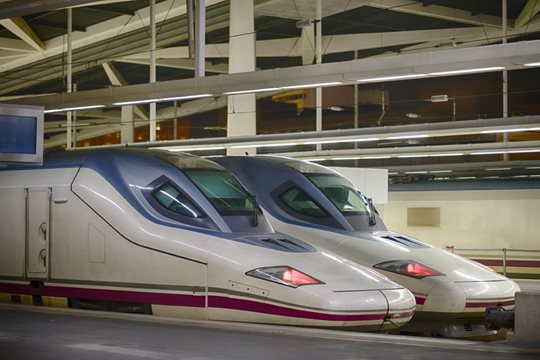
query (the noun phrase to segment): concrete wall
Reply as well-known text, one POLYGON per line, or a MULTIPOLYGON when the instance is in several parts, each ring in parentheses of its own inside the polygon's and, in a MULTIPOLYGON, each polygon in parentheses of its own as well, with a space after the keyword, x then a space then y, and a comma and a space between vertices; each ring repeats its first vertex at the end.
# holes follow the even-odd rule
POLYGON ((540 292, 526 291, 516 293, 515 325, 514 333, 516 339, 523 340, 540 340, 540 333, 538 329, 540 325, 540 292))
POLYGON ((485 190, 463 191, 417 191, 389 192, 389 202, 384 207, 384 220, 389 229, 406 234, 439 247, 452 246, 459 248, 515 248, 540 250, 540 189, 518 190, 485 190), (408 226, 408 208, 439 208, 440 219, 439 226, 408 226))

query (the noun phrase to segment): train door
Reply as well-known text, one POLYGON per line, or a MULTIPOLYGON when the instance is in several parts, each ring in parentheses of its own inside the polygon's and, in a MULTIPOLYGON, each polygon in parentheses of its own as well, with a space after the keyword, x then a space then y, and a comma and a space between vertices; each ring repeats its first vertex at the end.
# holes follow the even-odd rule
POLYGON ((39 188, 30 188, 26 189, 27 193, 26 200, 26 278, 33 280, 47 279, 49 271, 49 252, 50 220, 49 222, 51 192, 50 188, 41 187, 39 188))

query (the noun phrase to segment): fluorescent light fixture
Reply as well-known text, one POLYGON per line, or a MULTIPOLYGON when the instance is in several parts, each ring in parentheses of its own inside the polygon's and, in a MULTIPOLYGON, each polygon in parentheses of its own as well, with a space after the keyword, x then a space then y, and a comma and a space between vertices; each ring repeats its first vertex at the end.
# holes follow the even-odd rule
POLYGON ((449 98, 447 94, 442 94, 440 95, 432 95, 430 99, 430 101, 433 103, 446 102, 450 99, 449 98))
POLYGON ((142 104, 158 102, 161 100, 158 98, 154 99, 135 100, 122 102, 118 102, 111 104, 117 106, 131 105, 142 104))
POLYGON ((397 175, 400 173, 398 172, 389 172, 388 175, 397 175))
POLYGON ((130 105, 143 104, 159 102, 167 101, 184 100, 200 98, 214 96, 211 94, 197 94, 193 95, 189 95, 173 97, 162 98, 148 99, 135 100, 120 102, 113 103, 112 105, 119 106, 130 105))
POLYGON ((184 100, 202 98, 207 97, 211 97, 214 95, 212 94, 199 94, 197 95, 192 95, 180 96, 174 97, 160 98, 159 101, 169 101, 184 100))
POLYGON ((308 145, 321 144, 338 143, 357 142, 361 142, 376 141, 380 139, 378 138, 373 137, 375 138, 359 138, 351 139, 331 140, 317 140, 305 142, 302 144, 308 145))
POLYGON ((532 62, 534 63, 529 63, 523 64, 524 66, 533 67, 540 66, 540 62, 532 62))
POLYGON ((270 88, 262 88, 258 89, 244 90, 233 91, 222 93, 225 95, 234 95, 251 93, 255 93, 271 91, 275 91, 280 90, 280 88, 272 87, 270 88))
POLYGON ((173 152, 181 152, 198 151, 217 150, 222 150, 226 148, 222 146, 209 146, 207 147, 197 147, 177 148, 160 148, 173 152))
POLYGON ((417 135, 411 135, 393 136, 387 137, 388 140, 409 139, 420 138, 426 138, 430 136, 431 135, 425 134, 419 134, 417 135))
POLYGON ((403 74, 399 75, 393 75, 378 77, 357 79, 356 81, 359 82, 380 82, 384 81, 401 80, 423 78, 429 76, 426 74, 403 74))
POLYGON ((391 156, 383 155, 379 156, 364 156, 360 158, 364 160, 375 159, 386 159, 391 158, 391 156))
POLYGON ((282 86, 281 89, 295 89, 310 88, 317 87, 334 86, 343 84, 343 82, 339 81, 335 81, 333 82, 313 83, 309 84, 297 85, 286 86, 282 86))
POLYGON ((327 159, 323 158, 313 158, 309 159, 302 159, 302 161, 309 162, 313 162, 324 161, 327 159))
POLYGON ((504 66, 495 66, 493 67, 478 68, 468 69, 454 70, 437 72, 429 73, 426 75, 433 76, 456 75, 461 74, 479 73, 484 72, 488 72, 504 70, 504 66))
POLYGON ((428 172, 431 174, 440 173, 450 173, 453 171, 451 170, 433 170, 428 172))
POLYGON ((435 157, 445 157, 458 156, 462 156, 465 154, 463 153, 441 153, 439 154, 430 154, 430 156, 435 157))
POLYGON ((429 172, 427 171, 408 171, 410 172, 405 172, 405 174, 426 174, 429 172))
POLYGON ((351 156, 349 157, 333 157, 329 159, 331 160, 358 160, 362 158, 359 156, 351 156))
POLYGON ((532 169, 537 170, 535 169, 540 169, 540 166, 536 167, 526 167, 526 169, 532 169))
POLYGON ((502 171, 511 170, 511 168, 487 168, 484 170, 489 171, 502 171))
POLYGON ((401 158, 416 158, 426 157, 430 156, 427 154, 411 154, 407 155, 408 154, 404 155, 399 155, 396 157, 401 158))
POLYGON ((268 147, 273 147, 290 146, 294 146, 299 144, 295 142, 291 142, 293 143, 280 143, 268 144, 264 144, 236 145, 229 147, 234 149, 249 148, 268 147))
POLYGON ((500 154, 504 154, 507 152, 505 151, 486 151, 482 152, 471 152, 470 155, 491 155, 500 154))
POLYGON ((54 109, 44 110, 44 113, 65 112, 68 111, 89 110, 88 109, 102 108, 106 106, 104 105, 89 105, 87 106, 83 106, 73 107, 54 109))
POLYGON ((463 177, 456 177, 456 179, 461 180, 477 179, 476 178, 475 176, 465 176, 463 177))
POLYGON ((540 149, 525 149, 523 150, 510 150, 506 152, 510 154, 525 153, 529 153, 540 152, 540 149))
POLYGON ((540 130, 540 127, 536 127, 534 128, 519 128, 507 129, 503 129, 485 130, 480 132, 486 134, 491 133, 496 133, 515 132, 533 131, 537 131, 540 130))

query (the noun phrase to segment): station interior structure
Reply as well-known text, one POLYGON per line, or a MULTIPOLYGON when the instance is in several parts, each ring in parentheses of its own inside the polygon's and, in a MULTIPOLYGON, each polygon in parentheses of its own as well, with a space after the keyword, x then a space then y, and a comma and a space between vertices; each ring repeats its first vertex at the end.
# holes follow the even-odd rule
POLYGON ((202 12, 182 0, 156 1, 29 1, 22 4, 6 0, 1 2, 0 102, 45 106, 45 148, 62 147, 73 148, 120 144, 161 148, 207 156, 243 154, 272 154, 288 156, 332 166, 388 169, 390 192, 388 204, 378 204, 390 227, 443 247, 538 249, 540 229, 535 217, 540 211, 539 179, 540 175, 540 90, 537 80, 540 76, 540 4, 536 1, 407 1, 403 0, 349 1, 256 0, 248 2, 209 0, 202 12), (414 208, 431 208, 432 212, 427 222, 415 223, 414 208))
POLYGON ((0 0, 0 103, 44 107, 44 152, 57 148, 75 149, 88 147, 117 146, 155 148, 204 156, 271 154, 296 158, 332 167, 387 169, 389 199, 376 205, 389 228, 483 262, 499 272, 517 278, 540 279, 540 22, 540 0, 315 0, 63 0, 0 0))

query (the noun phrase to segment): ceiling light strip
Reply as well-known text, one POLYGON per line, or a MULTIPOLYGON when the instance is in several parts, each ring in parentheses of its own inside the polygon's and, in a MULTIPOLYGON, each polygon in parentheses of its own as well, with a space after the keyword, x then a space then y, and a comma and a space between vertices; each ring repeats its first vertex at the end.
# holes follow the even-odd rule
POLYGON ((102 108, 106 106, 104 105, 90 105, 86 106, 70 107, 65 108, 53 109, 44 110, 44 113, 50 113, 61 112, 74 111, 87 110, 91 109, 102 108))
POLYGON ((463 69, 444 71, 428 73, 427 75, 432 76, 443 76, 452 75, 469 74, 476 73, 491 72, 504 70, 506 68, 503 66, 496 66, 492 67, 476 68, 467 69, 463 69))
POLYGON ((189 95, 173 97, 158 98, 152 99, 133 100, 113 103, 112 105, 117 106, 135 105, 140 104, 152 103, 168 101, 185 100, 195 99, 214 96, 211 94, 196 94, 194 95, 189 95))

